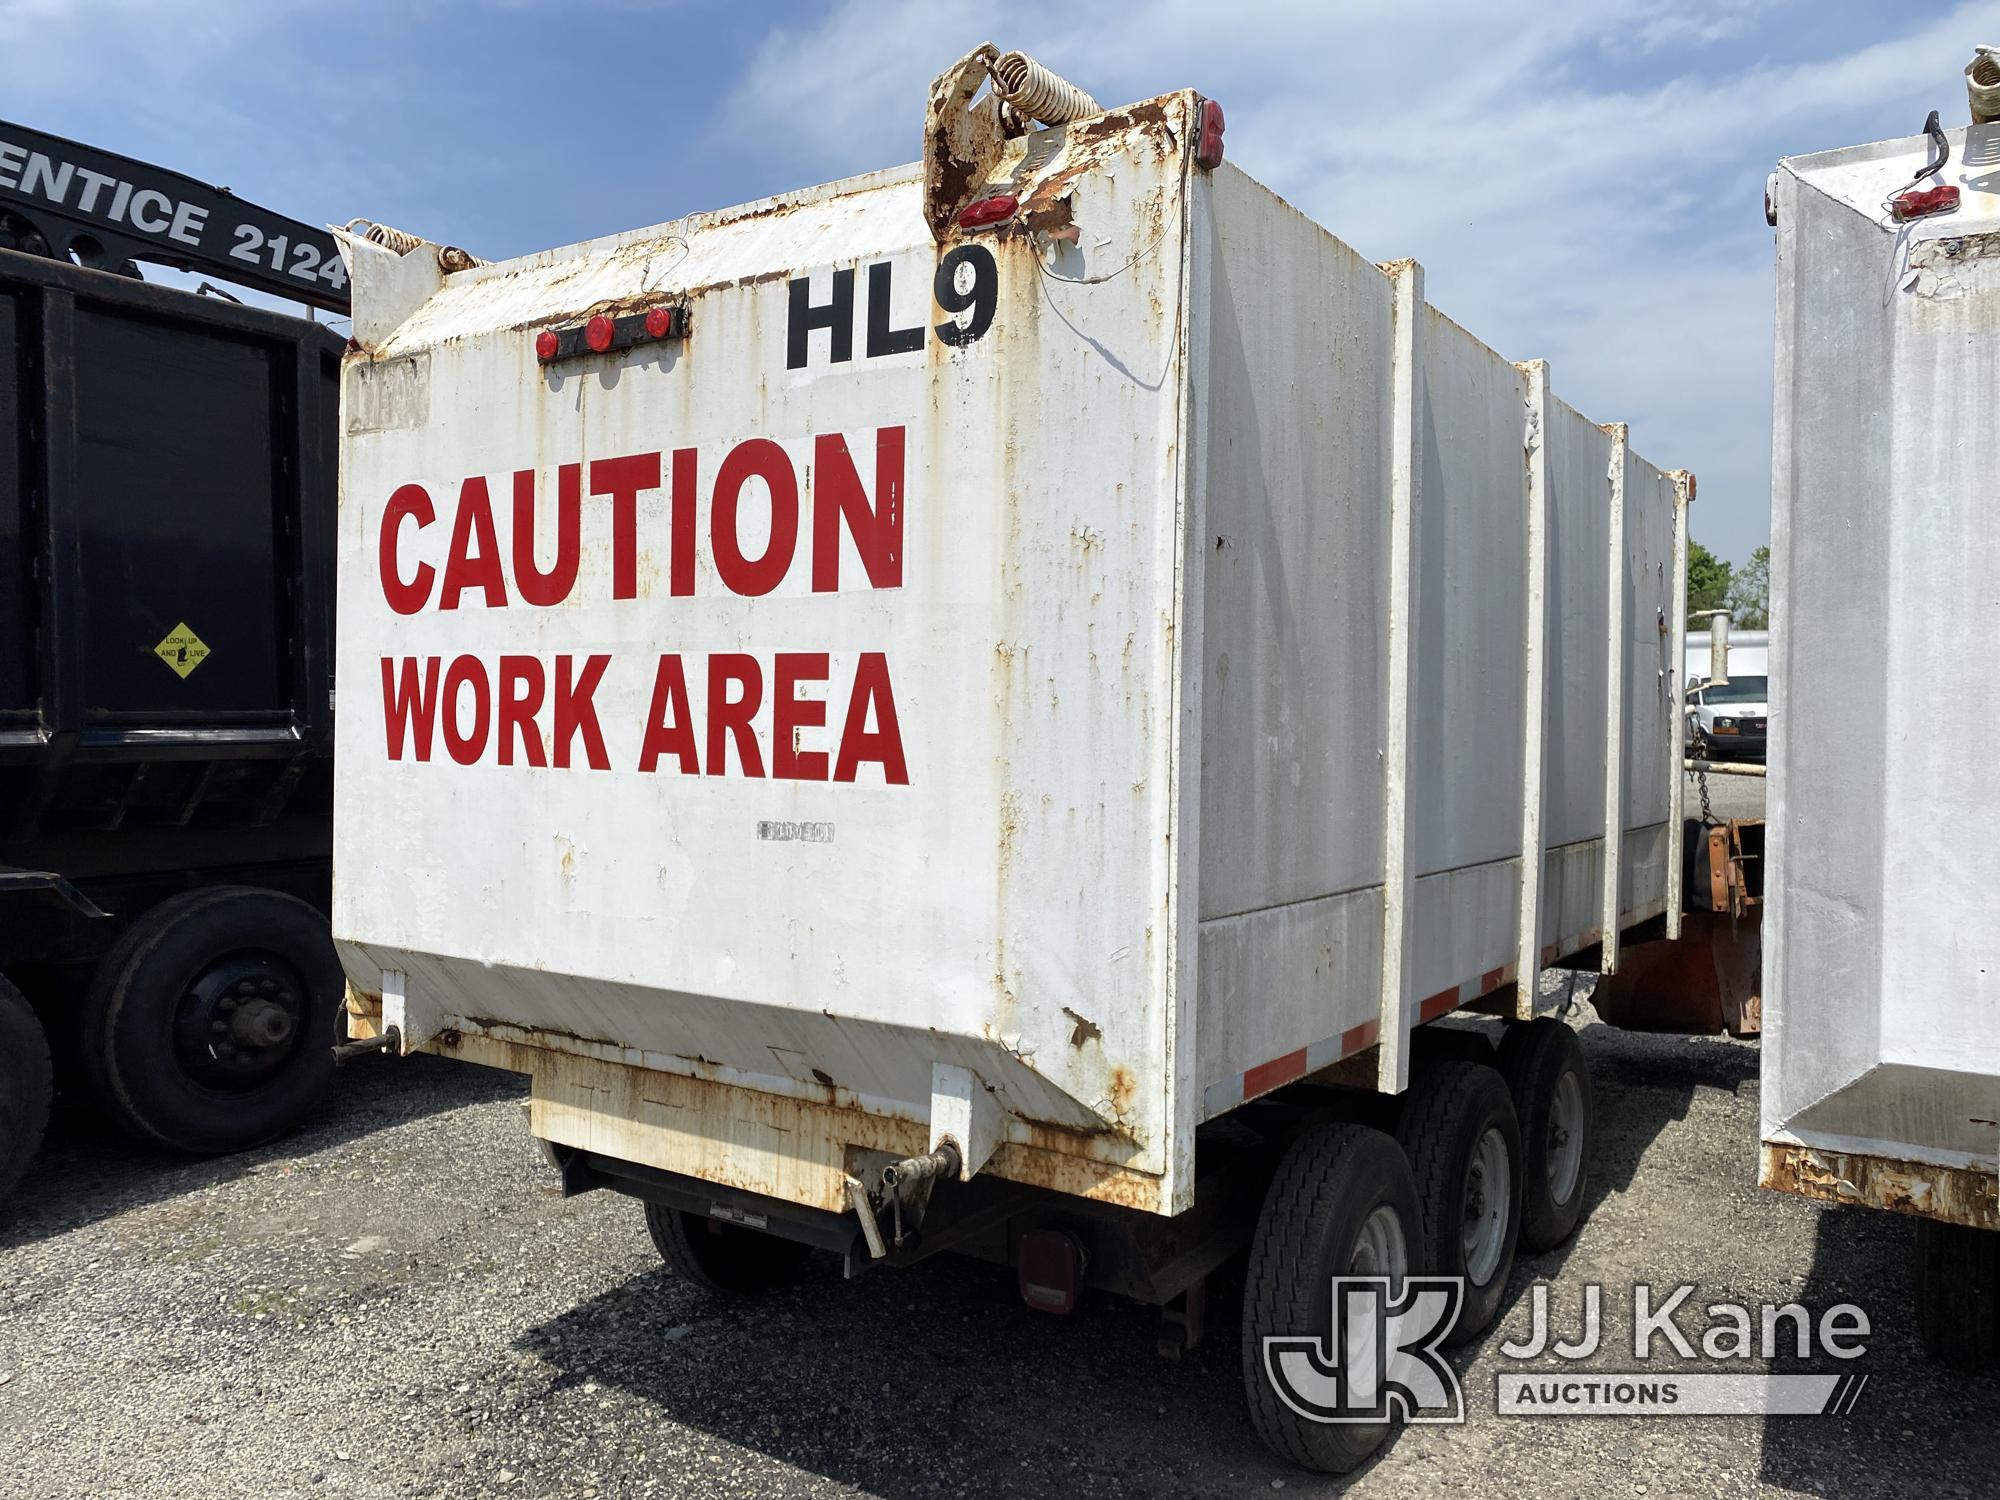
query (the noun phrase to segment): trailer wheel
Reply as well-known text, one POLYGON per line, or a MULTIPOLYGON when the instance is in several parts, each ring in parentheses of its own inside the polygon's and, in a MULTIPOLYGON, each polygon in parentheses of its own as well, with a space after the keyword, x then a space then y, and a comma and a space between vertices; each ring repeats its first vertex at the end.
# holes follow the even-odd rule
POLYGON ((0 1200, 4 1199, 19 1182, 36 1154, 45 1132, 51 1110, 53 1094, 52 1065, 46 1037, 35 1014, 19 991, 5 979, 0 977, 0 1200))
POLYGON ((1588 1066, 1573 1028, 1551 1016, 1508 1025, 1498 1051, 1498 1065, 1513 1097, 1522 1137, 1522 1201, 1520 1244, 1531 1253, 1551 1249, 1572 1234, 1583 1212, 1593 1138, 1593 1099, 1588 1066))
POLYGON ((1522 1196, 1521 1132, 1506 1082, 1494 1068, 1476 1063, 1443 1062, 1421 1069, 1413 1080, 1396 1132, 1409 1160, 1421 1212, 1422 1236, 1417 1262, 1422 1273, 1464 1278, 1466 1294, 1446 1344, 1463 1344, 1484 1330, 1497 1315, 1514 1259, 1519 1234, 1522 1196))
POLYGON ((344 986, 325 917, 305 903, 282 893, 244 887, 212 887, 171 898, 137 917, 98 966, 83 1021, 82 1060, 93 1093, 119 1124, 144 1141, 196 1155, 221 1154, 255 1146, 293 1129, 316 1108, 333 1081, 331 1053, 344 986))
POLYGON ((1404 1154, 1389 1136, 1357 1124, 1342 1122, 1319 1125, 1300 1137, 1286 1153, 1266 1195, 1257 1223, 1245 1286, 1241 1360, 1247 1404, 1257 1434, 1274 1452, 1300 1465, 1325 1472, 1346 1473, 1366 1461, 1390 1435, 1392 1422, 1324 1422, 1305 1417, 1281 1396, 1266 1367, 1266 1339, 1329 1335, 1332 1325, 1331 1278, 1340 1275, 1384 1275, 1397 1282, 1410 1273, 1421 1227, 1416 1192, 1404 1154))
POLYGON ((794 1279, 812 1253, 812 1247, 746 1227, 649 1202, 645 1206, 646 1224, 655 1245, 670 1272, 711 1292, 745 1295, 770 1291, 794 1279))
POLYGON ((1916 1223, 1912 1255, 1912 1280, 1919 1338, 1928 1355, 1953 1369, 1968 1373, 1981 1371, 2000 1363, 2000 1232, 1920 1218, 1916 1223))

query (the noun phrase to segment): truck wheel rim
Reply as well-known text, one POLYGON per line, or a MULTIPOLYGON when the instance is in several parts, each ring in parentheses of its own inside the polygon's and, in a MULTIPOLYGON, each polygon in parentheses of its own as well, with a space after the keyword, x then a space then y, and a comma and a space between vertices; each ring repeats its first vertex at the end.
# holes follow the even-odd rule
MULTIPOLYGON (((1403 1282, 1409 1271, 1409 1256, 1403 1223, 1393 1208, 1385 1204, 1373 1209, 1360 1226, 1345 1274, 1352 1276, 1387 1277, 1392 1298, 1400 1295, 1403 1282)), ((1376 1367, 1376 1319, 1367 1317, 1353 1318, 1347 1325, 1345 1349, 1346 1369, 1363 1371, 1372 1370, 1376 1367)))
POLYGON ((1565 1071, 1559 1079, 1551 1102, 1548 1131, 1547 1168, 1550 1197, 1558 1205, 1568 1204, 1577 1189, 1581 1173, 1583 1142, 1583 1113, 1581 1089, 1573 1072, 1565 1071))
POLYGON ((1363 1222, 1351 1256, 1347 1274, 1355 1276, 1380 1276, 1389 1278, 1393 1290, 1408 1273, 1407 1243, 1401 1221, 1391 1206, 1385 1204, 1374 1209, 1363 1222))
POLYGON ((1483 1286, 1491 1280, 1503 1258, 1512 1195, 1511 1170, 1506 1143, 1498 1127, 1490 1127, 1478 1138, 1467 1173, 1461 1229, 1463 1255, 1468 1281, 1483 1286))

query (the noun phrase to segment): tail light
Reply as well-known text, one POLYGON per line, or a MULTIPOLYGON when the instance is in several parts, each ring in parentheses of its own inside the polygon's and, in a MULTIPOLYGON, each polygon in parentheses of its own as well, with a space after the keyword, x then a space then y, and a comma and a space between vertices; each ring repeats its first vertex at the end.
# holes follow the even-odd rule
POLYGON ((1214 170, 1222 164, 1224 157, 1224 141, 1225 117, 1220 102, 1211 99, 1203 101, 1199 118, 1199 132, 1195 156, 1198 165, 1208 170, 1214 170))
POLYGON ((1943 184, 1928 189, 1904 191, 1891 200, 1892 213, 1899 222, 1956 210, 1960 203, 1961 191, 1957 185, 1943 184))
POLYGON ((689 327, 689 311, 685 305, 661 304, 640 313, 620 316, 596 315, 583 324, 539 331, 533 345, 538 361, 544 364, 588 355, 617 351, 649 342, 686 338, 689 327))
POLYGON ((1065 1315, 1074 1309, 1087 1257, 1081 1244, 1071 1233, 1057 1229, 1035 1229, 1024 1232, 1019 1242, 1017 1257, 1018 1284, 1022 1300, 1031 1308, 1065 1315))
POLYGON ((965 207, 958 216, 958 223, 965 228, 977 228, 1001 222, 1013 216, 1018 211, 1018 200, 1015 195, 999 194, 977 200, 965 207))

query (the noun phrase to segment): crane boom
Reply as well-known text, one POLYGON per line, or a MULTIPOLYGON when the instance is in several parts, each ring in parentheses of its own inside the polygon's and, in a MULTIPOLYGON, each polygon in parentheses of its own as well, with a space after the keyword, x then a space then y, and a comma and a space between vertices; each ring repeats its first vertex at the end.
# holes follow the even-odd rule
POLYGON ((244 201, 229 191, 159 167, 0 119, 0 244, 111 271, 137 261, 208 272, 247 287, 343 314, 350 310, 346 269, 331 234, 244 201))

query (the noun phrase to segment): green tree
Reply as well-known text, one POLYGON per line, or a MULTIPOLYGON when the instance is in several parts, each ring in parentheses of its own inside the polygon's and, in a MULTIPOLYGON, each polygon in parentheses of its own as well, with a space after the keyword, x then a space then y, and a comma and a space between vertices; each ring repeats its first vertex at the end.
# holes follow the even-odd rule
POLYGON ((1698 612, 1723 608, 1731 586, 1732 565, 1719 559, 1700 543, 1690 538, 1688 548, 1687 575, 1687 593, 1690 624, 1702 624, 1693 618, 1698 612))
POLYGON ((1731 571, 1726 592, 1726 605, 1732 612, 1732 621, 1735 626, 1748 629, 1769 629, 1769 573, 1770 549, 1767 545, 1758 547, 1740 571, 1731 571))

